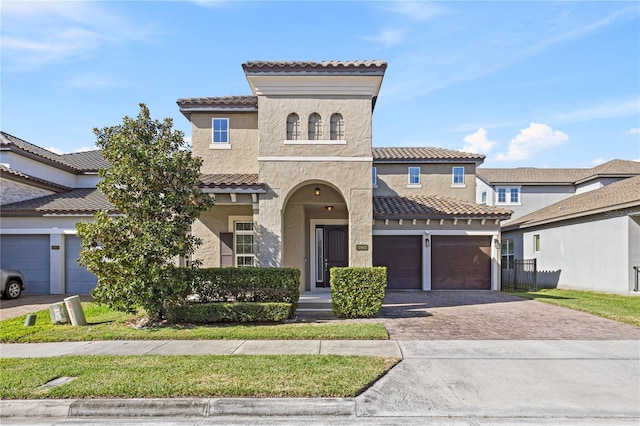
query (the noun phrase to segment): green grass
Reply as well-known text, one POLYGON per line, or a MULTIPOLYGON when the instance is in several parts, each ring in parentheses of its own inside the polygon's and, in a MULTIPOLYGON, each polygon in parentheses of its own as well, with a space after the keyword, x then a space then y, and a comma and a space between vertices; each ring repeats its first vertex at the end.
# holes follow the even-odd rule
POLYGON ((289 323, 262 325, 253 324, 245 325, 182 326, 178 325, 139 329, 126 325, 138 317, 110 310, 105 306, 90 302, 82 303, 88 325, 80 327, 68 325, 52 325, 48 309, 38 312, 35 326, 24 327, 26 316, 0 321, 0 343, 28 343, 74 341, 113 340, 216 340, 224 339, 239 340, 289 340, 293 339, 354 340, 388 340, 388 334, 383 325, 372 323, 289 323))
POLYGON ((0 359, 0 399, 82 398, 141 398, 164 397, 352 397, 364 390, 398 362, 395 358, 317 355, 241 356, 73 356, 27 359, 18 358, 0 359), (43 389, 39 387, 58 377, 77 377, 72 381, 58 387, 43 389))
POLYGON ((640 327, 640 297, 632 296, 609 294, 587 291, 549 289, 544 289, 537 292, 515 292, 511 294, 523 297, 568 308, 588 313, 620 322, 640 327))

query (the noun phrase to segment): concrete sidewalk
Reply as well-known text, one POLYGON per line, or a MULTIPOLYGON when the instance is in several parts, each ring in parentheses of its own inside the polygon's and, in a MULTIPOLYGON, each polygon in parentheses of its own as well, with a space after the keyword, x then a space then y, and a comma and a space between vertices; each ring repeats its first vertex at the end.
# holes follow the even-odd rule
POLYGON ((330 353, 389 356, 402 356, 403 360, 370 388, 354 398, 211 398, 60 400, 0 400, 0 414, 3 424, 11 422, 19 425, 22 417, 61 419, 65 423, 83 419, 164 417, 200 419, 209 423, 233 416, 272 419, 277 417, 319 419, 350 419, 357 423, 368 420, 388 424, 403 424, 388 419, 406 418, 408 422, 419 419, 465 424, 483 424, 490 418, 494 424, 631 424, 640 422, 640 342, 636 340, 595 340, 446 341, 232 341, 96 342, 0 345, 2 356, 50 356, 55 355, 123 353, 131 354, 164 353, 330 353))

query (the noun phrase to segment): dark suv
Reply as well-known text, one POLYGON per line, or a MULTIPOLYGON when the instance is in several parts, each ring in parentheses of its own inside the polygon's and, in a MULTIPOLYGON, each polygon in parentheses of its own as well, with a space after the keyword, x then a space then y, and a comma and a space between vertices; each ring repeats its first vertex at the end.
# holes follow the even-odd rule
POLYGON ((24 289, 24 278, 21 272, 17 270, 7 269, 0 269, 0 294, 7 299, 15 299, 19 297, 24 289))

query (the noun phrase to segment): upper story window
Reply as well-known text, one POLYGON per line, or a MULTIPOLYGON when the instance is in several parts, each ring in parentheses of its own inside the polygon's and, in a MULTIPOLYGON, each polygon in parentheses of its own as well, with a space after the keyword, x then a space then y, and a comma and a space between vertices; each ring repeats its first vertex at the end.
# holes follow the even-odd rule
POLYGON ((520 187, 498 187, 497 190, 498 197, 497 204, 520 204, 520 187))
POLYGON ((453 167, 452 170, 452 184, 455 186, 464 186, 464 167, 453 167))
POLYGON ((420 167, 409 167, 408 172, 408 184, 411 185, 420 185, 420 167))
POLYGON ((539 252, 541 251, 541 239, 539 234, 534 234, 533 237, 534 252, 538 253, 539 252))
POLYGON ((377 186, 377 167, 372 167, 372 185, 375 189, 377 186))
POLYGON ((345 138, 344 125, 344 121, 342 115, 338 113, 331 114, 330 123, 330 140, 344 140, 345 138))
POLYGON ((219 143, 223 143, 228 144, 229 142, 229 118, 212 118, 213 144, 219 143))
POLYGON ((287 140, 300 140, 300 120, 298 114, 292 112, 287 118, 287 140))
POLYGON ((514 269, 514 239, 504 239, 501 244, 501 248, 502 268, 505 269, 514 269))
POLYGON ((322 140, 322 121, 321 116, 317 113, 313 113, 309 116, 308 127, 308 140, 322 140))
POLYGON ((487 191, 483 191, 481 194, 481 203, 486 204, 487 202, 487 191))

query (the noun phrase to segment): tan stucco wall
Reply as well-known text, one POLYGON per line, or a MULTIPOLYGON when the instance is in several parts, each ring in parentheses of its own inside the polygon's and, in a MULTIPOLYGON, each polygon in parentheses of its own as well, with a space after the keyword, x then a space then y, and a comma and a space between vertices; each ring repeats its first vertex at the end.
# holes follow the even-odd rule
MULTIPOLYGON (((288 267, 300 263, 300 258, 304 263, 304 251, 298 251, 297 247, 291 250, 287 247, 288 237, 285 241, 285 254, 277 250, 283 237, 283 229, 287 231, 286 235, 295 235, 303 229, 301 225, 288 222, 302 218, 298 205, 307 203, 330 204, 338 207, 327 217, 344 218, 346 214, 339 216, 341 204, 348 210, 349 226, 350 266, 369 266, 371 262, 371 251, 355 251, 356 244, 367 244, 371 247, 371 225, 372 211, 370 169, 372 163, 366 162, 271 162, 260 162, 260 177, 269 183, 269 194, 260 197, 259 214, 261 236, 260 259, 263 266, 281 266, 286 261, 288 267), (323 195, 316 200, 311 190, 320 183, 323 195), (335 192, 327 189, 333 188, 335 192), (291 206, 292 212, 288 211, 291 206)), ((307 228, 310 217, 304 217, 305 225, 307 228)))
POLYGON ((241 205, 237 206, 221 205, 214 205, 210 210, 202 214, 192 225, 192 233, 202 239, 202 246, 201 244, 191 258, 202 261, 202 267, 220 267, 220 240, 219 236, 221 232, 229 232, 228 220, 229 216, 245 216, 251 218, 253 213, 251 205, 241 205))
POLYGON ((305 156, 309 157, 322 156, 334 156, 347 157, 358 156, 371 157, 371 98, 348 99, 340 97, 319 97, 305 98, 283 97, 268 97, 260 96, 259 100, 260 156, 305 156), (283 143, 286 139, 286 121, 289 114, 295 112, 300 118, 301 130, 300 140, 308 139, 308 118, 314 112, 320 114, 323 126, 322 139, 328 141, 330 137, 330 118, 333 113, 339 113, 344 117, 346 145, 322 144, 291 145, 283 143))
POLYGON ((374 196, 386 196, 397 195, 401 196, 440 195, 450 197, 469 202, 476 202, 475 164, 397 164, 373 163, 377 170, 377 187, 373 191, 374 196), (408 173, 409 167, 421 167, 421 188, 408 188, 408 173), (452 167, 464 167, 465 171, 464 187, 452 186, 452 167))
POLYGON ((257 157, 258 153, 258 113, 191 113, 193 154, 203 159, 202 173, 209 174, 242 173, 258 173, 257 157), (231 149, 211 149, 212 139, 212 118, 229 118, 229 138, 231 149))

